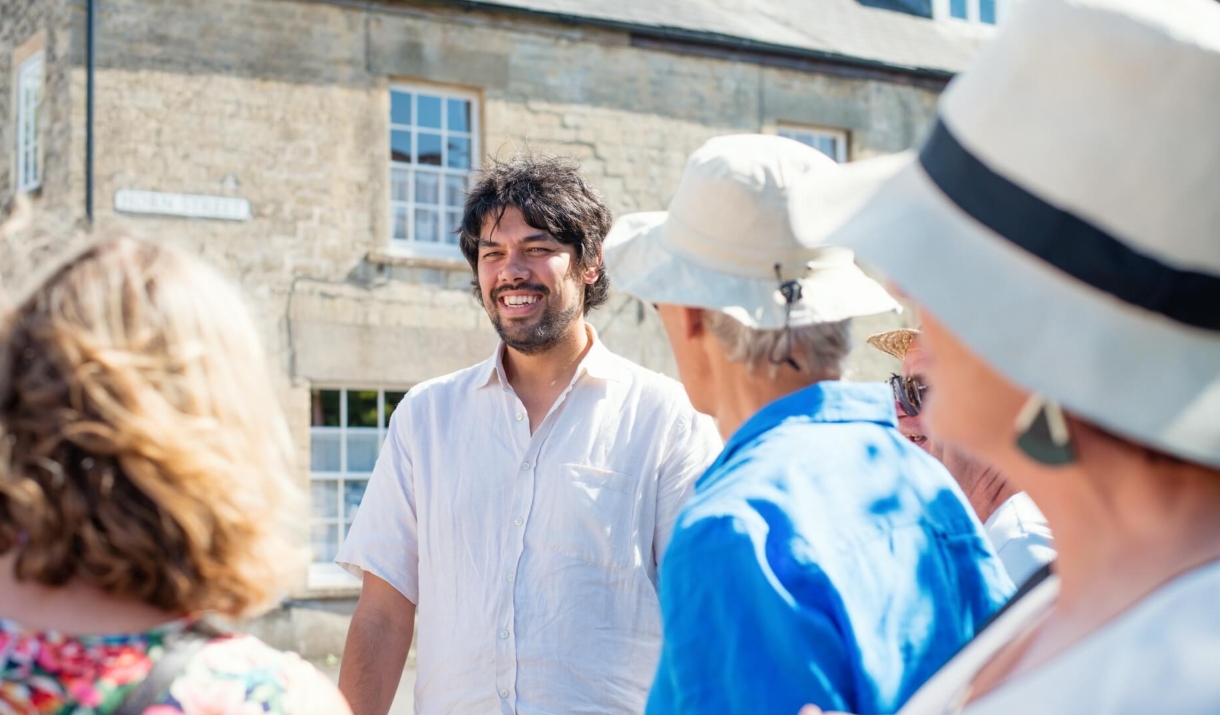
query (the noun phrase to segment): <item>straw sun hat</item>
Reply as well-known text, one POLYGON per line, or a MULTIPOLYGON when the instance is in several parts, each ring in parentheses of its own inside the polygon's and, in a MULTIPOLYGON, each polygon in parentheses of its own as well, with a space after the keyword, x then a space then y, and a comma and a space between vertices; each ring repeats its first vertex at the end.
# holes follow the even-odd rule
POLYGON ((790 204, 797 234, 810 244, 834 243, 854 248, 862 261, 873 264, 1009 379, 1110 431, 1190 461, 1220 467, 1220 202, 1216 182, 1220 169, 1220 8, 1215 0, 1026 0, 966 72, 955 78, 940 100, 938 122, 921 150, 852 164, 830 182, 813 177, 796 191, 790 204))
POLYGON ((898 359, 903 360, 913 341, 919 334, 918 330, 903 328, 876 334, 869 336, 866 341, 869 345, 898 359))

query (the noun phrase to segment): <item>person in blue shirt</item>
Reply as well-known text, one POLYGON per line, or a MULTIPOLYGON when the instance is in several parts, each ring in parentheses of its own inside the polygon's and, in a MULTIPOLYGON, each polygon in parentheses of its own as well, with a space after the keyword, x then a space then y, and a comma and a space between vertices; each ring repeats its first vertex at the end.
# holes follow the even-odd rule
POLYGON ((856 267, 850 250, 802 244, 794 237, 785 208, 792 183, 812 174, 839 170, 833 161, 809 147, 776 136, 740 135, 712 139, 692 155, 668 211, 627 215, 617 222, 604 244, 605 264, 618 288, 656 305, 675 354, 678 372, 696 409, 714 415, 727 445, 699 482, 680 515, 658 573, 663 625, 662 654, 646 710, 651 715, 678 713, 797 713, 805 704, 854 713, 893 712, 971 637, 1014 590, 966 499, 945 468, 897 431, 892 395, 885 385, 841 382, 851 318, 897 310, 895 300, 856 267))

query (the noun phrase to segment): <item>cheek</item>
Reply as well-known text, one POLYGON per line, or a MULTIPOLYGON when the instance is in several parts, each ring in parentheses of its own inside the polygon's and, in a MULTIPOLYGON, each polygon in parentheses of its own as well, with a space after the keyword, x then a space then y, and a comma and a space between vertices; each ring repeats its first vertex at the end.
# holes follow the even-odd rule
POLYGON ((491 304, 490 295, 491 291, 496 287, 496 273, 494 269, 490 268, 485 264, 480 263, 476 272, 476 276, 478 283, 480 292, 483 297, 484 304, 491 304))
POLYGON ((1015 432, 1014 423, 1016 414, 1024 400, 1024 394, 1000 375, 933 319, 925 315, 922 328, 924 341, 933 356, 924 371, 932 390, 922 415, 929 431, 937 438, 956 445, 979 456, 999 457, 1011 448, 1015 432))

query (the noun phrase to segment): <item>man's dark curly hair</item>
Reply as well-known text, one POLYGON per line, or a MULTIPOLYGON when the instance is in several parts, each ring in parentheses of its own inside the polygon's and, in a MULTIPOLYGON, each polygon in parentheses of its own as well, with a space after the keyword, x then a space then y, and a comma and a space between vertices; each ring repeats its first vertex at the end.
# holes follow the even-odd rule
POLYGON ((459 246, 474 271, 473 290, 475 297, 482 305, 482 294, 478 281, 478 243, 484 223, 490 216, 497 224, 508 207, 518 208, 529 226, 548 232, 562 244, 575 246, 577 260, 573 270, 578 271, 596 265, 600 271, 596 282, 585 287, 583 307, 585 314, 607 302, 610 280, 601 265, 601 245, 611 226, 612 216, 598 193, 581 175, 578 162, 570 158, 525 151, 503 161, 494 161, 480 172, 466 199, 459 246))

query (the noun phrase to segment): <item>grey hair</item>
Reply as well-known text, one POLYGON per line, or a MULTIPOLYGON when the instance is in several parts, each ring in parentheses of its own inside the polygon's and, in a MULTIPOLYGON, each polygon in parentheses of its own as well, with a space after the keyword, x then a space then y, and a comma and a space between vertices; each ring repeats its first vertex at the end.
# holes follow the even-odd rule
POLYGON ((823 379, 839 379, 842 375, 845 360, 851 348, 850 333, 850 320, 795 326, 789 329, 760 330, 751 328, 722 312, 706 309, 703 314, 704 323, 720 344, 730 361, 745 363, 752 374, 760 368, 767 368, 769 377, 774 378, 779 368, 789 356, 799 365, 802 372, 823 379))

